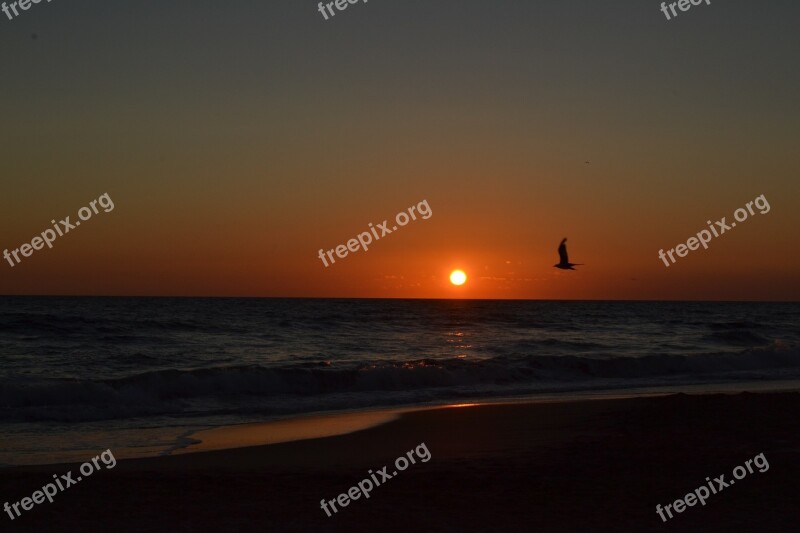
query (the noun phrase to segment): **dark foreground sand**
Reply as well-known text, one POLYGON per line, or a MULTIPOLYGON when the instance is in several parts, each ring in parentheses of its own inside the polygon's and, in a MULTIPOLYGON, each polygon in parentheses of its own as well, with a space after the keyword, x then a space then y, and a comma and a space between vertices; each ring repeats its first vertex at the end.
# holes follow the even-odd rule
MULTIPOLYGON (((550 404, 490 405, 414 412, 386 425, 347 435, 297 442, 143 460, 121 461, 113 470, 102 470, 12 522, 5 513, 0 518, 0 531, 394 531, 799 531, 800 504, 800 393, 663 397, 550 404), (320 509, 320 498, 332 499, 367 476, 367 470, 386 466, 423 441, 433 456, 429 462, 412 466, 330 518, 320 509), (706 506, 692 506, 665 524, 655 512, 656 503, 668 504, 722 473, 730 481, 732 470, 763 451, 770 465, 768 472, 751 474, 708 499, 706 506)), ((20 500, 52 479, 52 474, 78 470, 76 464, 0 470, 0 503, 20 500)))

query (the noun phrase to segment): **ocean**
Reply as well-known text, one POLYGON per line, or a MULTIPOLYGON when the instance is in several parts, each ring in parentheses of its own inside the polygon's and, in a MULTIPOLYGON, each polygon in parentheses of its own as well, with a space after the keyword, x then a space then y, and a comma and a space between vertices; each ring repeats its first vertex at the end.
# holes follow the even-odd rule
POLYGON ((70 297, 0 297, 0 431, 0 466, 80 460, 109 448, 120 458, 168 454, 191 443, 196 430, 312 413, 407 405, 427 405, 504 398, 568 397, 595 393, 624 395, 656 391, 779 388, 800 384, 800 303, 754 303, 433 300, 70 297))

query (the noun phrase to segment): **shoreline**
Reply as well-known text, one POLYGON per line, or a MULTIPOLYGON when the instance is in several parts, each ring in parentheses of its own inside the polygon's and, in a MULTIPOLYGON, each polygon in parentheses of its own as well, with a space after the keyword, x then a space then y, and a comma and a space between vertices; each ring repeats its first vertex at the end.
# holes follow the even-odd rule
POLYGON ((446 402, 430 404, 420 404, 321 412, 305 413, 275 420, 221 426, 189 433, 185 438, 198 441, 174 448, 168 455, 194 453, 259 446, 342 435, 370 429, 395 420, 407 413, 461 407, 500 405, 564 403, 576 402, 649 398, 681 394, 700 396, 720 394, 800 392, 800 381, 787 380, 784 387, 775 387, 774 382, 762 383, 763 387, 749 387, 741 391, 738 384, 723 384, 719 386, 693 385, 635 388, 628 390, 613 389, 544 394, 535 396, 502 397, 465 399, 462 403, 446 402))
MULTIPOLYGON (((539 404, 645 398, 681 394, 699 396, 721 394, 800 392, 800 380, 776 381, 727 382, 707 384, 669 385, 645 387, 598 389, 491 397, 466 397, 456 401, 439 401, 424 403, 331 410, 294 414, 270 420, 244 422, 209 426, 203 425, 177 435, 175 442, 147 448, 116 446, 118 460, 125 461, 201 453, 315 439, 358 432, 389 422, 408 413, 449 408, 455 405, 478 405, 539 404)), ((76 459, 45 460, 23 464, 0 464, 0 472, 15 468, 77 464, 83 461, 79 458, 94 452, 94 448, 60 451, 57 455, 76 459)), ((159 431, 149 428, 144 431, 159 431)))
POLYGON ((609 389, 544 393, 539 395, 503 396, 492 398, 467 398, 457 403, 444 401, 427 404, 409 404, 304 413, 271 420, 224 425, 189 432, 181 438, 188 442, 171 447, 170 451, 139 459, 261 446, 350 434, 370 429, 395 420, 409 413, 466 406, 564 403, 589 401, 620 400, 686 394, 699 396, 720 394, 800 392, 800 381, 793 380, 782 381, 708 384, 668 385, 660 387, 635 387, 626 390, 609 389), (332 425, 334 421, 340 421, 340 426, 332 425), (246 434, 250 430, 257 434, 246 434))

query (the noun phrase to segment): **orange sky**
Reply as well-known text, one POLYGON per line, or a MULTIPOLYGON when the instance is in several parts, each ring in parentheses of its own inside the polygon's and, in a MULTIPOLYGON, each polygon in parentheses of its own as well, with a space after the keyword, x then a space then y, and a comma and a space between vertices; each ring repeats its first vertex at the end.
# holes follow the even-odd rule
POLYGON ((488 11, 485 3, 470 1, 432 6, 424 3, 378 3, 327 26, 302 6, 251 6, 226 13, 214 26, 205 5, 189 13, 169 7, 133 6, 124 13, 95 2, 75 9, 56 5, 2 28, 0 43, 6 97, 0 102, 2 174, 0 250, 17 248, 60 220, 107 191, 117 208, 101 214, 13 268, 0 262, 0 294, 30 294, 591 299, 800 299, 800 196, 798 40, 792 24, 800 8, 781 1, 770 13, 753 4, 699 12, 670 26, 638 3, 619 7, 580 0, 576 5, 510 3, 488 11), (425 199, 434 212, 326 269, 316 255, 425 199), (688 238, 763 193, 772 207, 666 269, 657 254, 688 238), (567 236, 571 261, 586 264, 572 273, 555 270, 558 242, 567 236), (462 288, 448 284, 450 270, 465 269, 470 279, 462 288), (186 33, 175 34, 171 24, 185 25, 186 33))

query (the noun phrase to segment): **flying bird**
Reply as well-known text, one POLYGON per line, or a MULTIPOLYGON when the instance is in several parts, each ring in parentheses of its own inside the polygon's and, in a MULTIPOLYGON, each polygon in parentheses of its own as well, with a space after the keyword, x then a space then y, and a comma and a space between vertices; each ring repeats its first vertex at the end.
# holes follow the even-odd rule
POLYGON ((583 265, 581 264, 575 264, 569 262, 567 250, 566 245, 567 238, 564 238, 561 242, 558 248, 558 252, 560 260, 561 261, 553 266, 560 269, 569 270, 576 270, 572 267, 583 265))

